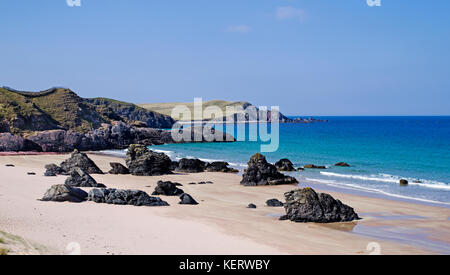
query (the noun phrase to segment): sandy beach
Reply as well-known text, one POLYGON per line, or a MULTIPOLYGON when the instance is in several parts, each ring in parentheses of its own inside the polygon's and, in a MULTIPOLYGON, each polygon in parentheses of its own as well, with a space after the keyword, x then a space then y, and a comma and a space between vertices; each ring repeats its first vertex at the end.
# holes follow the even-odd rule
MULTIPOLYGON (((68 254, 79 245, 81 254, 187 254, 191 255, 206 254, 369 254, 378 250, 382 254, 450 254, 450 209, 335 192, 330 195, 354 208, 363 220, 348 223, 330 224, 302 224, 277 220, 284 212, 284 208, 273 208, 265 206, 266 200, 274 198, 284 200, 283 193, 297 188, 295 186, 245 187, 240 185, 241 176, 233 174, 215 173, 183 174, 148 177, 137 177, 129 175, 91 175, 99 182, 110 188, 143 190, 151 195, 158 180, 169 180, 183 184, 182 189, 194 197, 200 204, 196 206, 178 205, 179 197, 161 197, 171 205, 167 207, 141 207, 98 204, 92 202, 68 203, 43 202, 39 200, 50 186, 64 183, 65 176, 44 177, 44 165, 51 163, 59 164, 70 155, 0 155, 0 231, 20 236, 36 248, 28 253, 57 254, 68 254), (189 185, 190 182, 211 181, 215 184, 189 185), (257 209, 245 208, 250 203, 257 205, 257 209), (16 167, 5 167, 11 163, 16 167), (33 171, 36 175, 26 175, 33 171)), ((110 169, 109 162, 125 163, 123 159, 95 154, 88 154, 105 173, 110 169)), ((12 250, 12 254, 21 252, 12 250)))

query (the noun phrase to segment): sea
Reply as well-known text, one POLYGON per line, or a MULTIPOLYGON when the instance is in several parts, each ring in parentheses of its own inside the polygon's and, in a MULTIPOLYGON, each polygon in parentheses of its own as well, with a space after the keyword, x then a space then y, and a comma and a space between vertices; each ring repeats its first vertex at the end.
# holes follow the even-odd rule
MULTIPOLYGON (((308 169, 304 171, 286 173, 297 178, 302 186, 315 184, 345 191, 360 192, 382 196, 450 207, 450 116, 434 117, 315 117, 329 122, 286 124, 279 124, 279 147, 277 151, 264 154, 269 162, 273 163, 283 158, 289 158, 297 168, 308 164, 323 165, 328 168, 324 170, 308 169), (352 167, 334 167, 336 162, 346 162, 352 167), (410 181, 408 186, 400 186, 400 178, 410 181)), ((171 144, 148 147, 152 150, 165 153, 175 160, 183 158, 198 158, 204 161, 226 161, 233 167, 243 171, 252 155, 261 151, 261 144, 268 144, 260 140, 252 141, 247 140, 231 143, 207 143, 171 144)), ((124 155, 124 150, 109 153, 124 155)), ((246 125, 247 131, 250 125, 246 125)))

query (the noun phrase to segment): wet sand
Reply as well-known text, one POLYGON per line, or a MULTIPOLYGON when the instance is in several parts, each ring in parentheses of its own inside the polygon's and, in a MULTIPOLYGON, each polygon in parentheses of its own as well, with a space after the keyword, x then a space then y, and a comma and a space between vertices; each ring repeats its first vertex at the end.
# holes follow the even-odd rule
MULTIPOLYGON (((0 230, 17 235, 46 247, 52 253, 67 253, 79 244, 81 254, 300 254, 370 254, 380 248, 380 254, 450 254, 450 209, 338 192, 326 192, 354 208, 363 219, 355 222, 322 225, 318 224, 299 224, 288 221, 279 221, 278 217, 284 213, 284 208, 272 208, 265 206, 265 201, 274 198, 282 200, 284 192, 292 190, 297 186, 244 187, 239 184, 241 179, 240 175, 217 173, 181 174, 163 176, 145 177, 106 175, 91 175, 99 182, 111 188, 128 189, 137 189, 152 193, 158 180, 170 180, 183 184, 182 189, 194 197, 201 204, 197 206, 178 205, 178 197, 162 197, 171 207, 141 207, 109 205, 86 202, 80 204, 44 202, 38 200, 51 185, 64 183, 65 176, 43 177, 45 164, 54 163, 58 164, 69 155, 42 155, 18 156, 0 156, 0 230), (189 185, 190 182, 211 181, 215 184, 189 185), (257 204, 257 209, 245 208, 250 203, 257 204), (28 176, 27 172, 35 172, 37 176, 28 176), (16 167, 5 167, 12 163, 16 167)), ((94 154, 89 155, 104 172, 110 170, 109 162, 119 162, 124 163, 124 159, 94 154)), ((308 185, 301 182, 300 187, 308 185)))

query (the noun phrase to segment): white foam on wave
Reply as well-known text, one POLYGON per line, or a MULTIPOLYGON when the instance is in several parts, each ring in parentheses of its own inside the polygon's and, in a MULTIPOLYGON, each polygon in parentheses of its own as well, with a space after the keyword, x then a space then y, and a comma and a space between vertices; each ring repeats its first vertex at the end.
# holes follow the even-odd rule
POLYGON ((330 172, 321 172, 319 173, 325 176, 332 177, 344 178, 355 179, 366 181, 373 181, 391 183, 398 183, 402 179, 408 179, 409 185, 416 186, 420 186, 426 188, 445 190, 450 191, 450 185, 446 183, 437 181, 427 180, 418 180, 421 182, 417 182, 417 179, 408 178, 404 178, 387 174, 370 175, 366 176, 362 175, 342 174, 330 172))
POLYGON ((358 191, 362 191, 372 193, 381 194, 387 196, 403 199, 413 200, 418 201, 429 203, 439 204, 444 205, 450 205, 450 203, 419 198, 402 195, 390 193, 379 189, 373 188, 364 187, 359 185, 339 182, 334 180, 317 179, 309 178, 305 178, 306 180, 330 185, 331 186, 339 188, 344 188, 358 191))

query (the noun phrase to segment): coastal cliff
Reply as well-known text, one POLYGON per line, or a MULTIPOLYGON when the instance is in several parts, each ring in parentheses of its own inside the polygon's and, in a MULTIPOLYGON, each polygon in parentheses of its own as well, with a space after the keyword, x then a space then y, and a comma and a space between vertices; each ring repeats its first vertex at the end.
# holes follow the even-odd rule
POLYGON ((174 142, 170 130, 163 130, 158 128, 171 128, 175 122, 171 117, 155 112, 150 111, 133 104, 104 98, 84 99, 69 89, 61 88, 54 88, 40 92, 23 92, 4 87, 0 91, 0 152, 36 151, 41 152, 69 152, 75 149, 82 150, 92 150, 125 149, 130 144, 154 145, 174 142))

